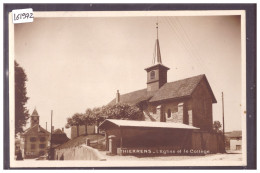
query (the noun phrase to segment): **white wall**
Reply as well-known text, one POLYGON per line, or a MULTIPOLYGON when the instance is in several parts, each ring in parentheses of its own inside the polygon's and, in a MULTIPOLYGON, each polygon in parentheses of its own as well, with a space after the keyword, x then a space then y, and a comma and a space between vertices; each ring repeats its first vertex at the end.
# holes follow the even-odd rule
POLYGON ((236 150, 236 145, 240 145, 242 148, 242 140, 240 139, 236 140, 238 139, 231 139, 230 142, 230 150, 236 150))

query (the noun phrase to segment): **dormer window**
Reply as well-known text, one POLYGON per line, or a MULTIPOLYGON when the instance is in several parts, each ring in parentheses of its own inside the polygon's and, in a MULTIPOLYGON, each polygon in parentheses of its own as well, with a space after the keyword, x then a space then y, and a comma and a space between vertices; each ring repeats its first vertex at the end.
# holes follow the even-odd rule
POLYGON ((155 71, 151 71, 150 74, 150 79, 155 79, 155 71))

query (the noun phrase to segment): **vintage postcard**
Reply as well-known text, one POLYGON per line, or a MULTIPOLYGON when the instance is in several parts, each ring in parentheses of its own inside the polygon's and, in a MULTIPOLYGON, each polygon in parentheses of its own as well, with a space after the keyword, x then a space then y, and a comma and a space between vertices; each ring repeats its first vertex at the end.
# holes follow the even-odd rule
POLYGON ((247 166, 246 125, 246 75, 245 10, 193 11, 100 11, 72 12, 65 11, 55 12, 32 11, 9 14, 9 48, 10 134, 10 167, 138 167, 213 166, 247 166), (26 22, 18 20, 30 18, 34 18, 26 22))

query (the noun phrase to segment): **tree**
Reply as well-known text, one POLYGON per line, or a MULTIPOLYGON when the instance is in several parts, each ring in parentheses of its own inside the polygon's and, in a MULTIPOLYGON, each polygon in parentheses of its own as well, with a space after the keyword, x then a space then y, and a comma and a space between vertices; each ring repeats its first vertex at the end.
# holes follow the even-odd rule
POLYGON ((79 126, 84 124, 84 118, 83 120, 84 115, 80 113, 75 113, 71 118, 67 118, 67 123, 65 127, 68 128, 73 127, 71 126, 76 126, 77 128, 77 138, 79 135, 79 126))
MULTIPOLYGON (((102 107, 95 108, 94 107, 92 111, 93 115, 93 118, 97 126, 97 128, 99 127, 100 123, 104 121, 105 119, 104 115, 103 117, 102 114, 102 110, 103 110, 105 106, 102 107)), ((99 134, 99 129, 97 129, 97 134, 98 132, 99 134)))
POLYGON ((26 73, 25 73, 23 68, 15 61, 15 135, 20 132, 20 133, 24 132, 23 128, 26 124, 26 123, 29 118, 29 112, 25 105, 27 102, 29 98, 27 96, 26 84, 27 78, 26 73))
POLYGON ((221 123, 218 121, 214 121, 213 126, 213 131, 217 133, 222 133, 221 127, 222 127, 221 123))
POLYGON ((93 111, 93 115, 95 118, 98 126, 100 122, 104 121, 105 118, 104 117, 103 115, 102 117, 103 113, 102 111, 105 109, 105 106, 101 106, 103 107, 94 108, 93 111))
POLYGON ((84 119, 85 131, 86 136, 88 132, 87 131, 87 126, 89 125, 93 125, 94 124, 96 120, 94 116, 92 115, 94 115, 92 110, 91 109, 87 109, 84 115, 84 119))
POLYGON ((114 119, 135 120, 144 120, 143 112, 136 106, 131 105, 122 103, 120 103, 113 105, 109 105, 97 108, 89 109, 88 108, 84 114, 80 113, 75 113, 71 118, 67 118, 67 123, 65 127, 69 128, 73 126, 77 126, 77 136, 79 136, 79 126, 84 125, 85 125, 85 134, 87 134, 87 127, 88 125, 92 125, 96 123, 98 126, 100 122, 101 122, 108 118, 110 119, 114 119))
POLYGON ((67 123, 65 127, 68 128, 73 127, 71 126, 76 126, 77 128, 77 138, 79 135, 79 126, 85 125, 85 134, 87 134, 87 125, 91 125, 94 124, 95 120, 92 116, 91 110, 89 109, 88 109, 85 114, 81 113, 75 113, 71 118, 67 118, 67 123))
POLYGON ((65 128, 71 128, 69 127, 73 126, 73 122, 71 117, 67 118, 67 125, 66 123, 65 128))
POLYGON ((115 119, 132 120, 144 120, 143 112, 136 106, 135 106, 128 104, 123 103, 119 103, 114 105, 109 105, 102 107, 102 110, 100 114, 104 117, 108 118, 109 119, 115 119))

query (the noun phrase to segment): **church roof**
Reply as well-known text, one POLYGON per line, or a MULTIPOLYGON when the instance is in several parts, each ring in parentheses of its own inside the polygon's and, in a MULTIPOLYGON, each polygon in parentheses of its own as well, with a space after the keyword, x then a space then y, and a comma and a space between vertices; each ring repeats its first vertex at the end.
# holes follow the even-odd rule
POLYGON ((168 70, 171 68, 169 68, 164 65, 159 63, 160 64, 156 64, 149 67, 145 68, 146 71, 153 70, 151 69, 155 68, 159 66, 159 68, 164 68, 168 70))
MULTIPOLYGON (((204 74, 200 75, 184 79, 168 83, 165 83, 159 90, 152 92, 147 92, 147 88, 140 90, 121 95, 120 98, 120 102, 124 103, 135 104, 136 104, 142 101, 147 101, 152 102, 163 101, 171 99, 171 100, 176 99, 190 97, 195 89, 197 87, 201 80, 205 80, 209 90, 212 96, 212 102, 215 103, 217 102, 215 97, 207 80, 205 75, 204 74)), ((117 100, 113 99, 109 104, 115 104, 117 100)))
POLYGON ((36 108, 35 108, 31 116, 39 116, 38 112, 37 112, 36 108))
POLYGON ((204 75, 200 75, 184 79, 168 83, 164 84, 154 95, 149 101, 149 102, 153 102, 171 99, 175 99, 180 98, 191 96, 193 92, 202 79, 205 79, 208 86, 209 91, 211 92, 212 98, 213 103, 216 103, 216 100, 214 95, 209 85, 205 75, 203 74, 204 75))
MULTIPOLYGON (((136 104, 140 102, 148 100, 153 96, 155 92, 147 92, 147 91, 146 87, 145 89, 139 90, 132 92, 126 94, 120 95, 120 102, 123 103, 136 104)), ((114 99, 108 104, 111 105, 112 105, 116 103, 116 99, 114 99)))

